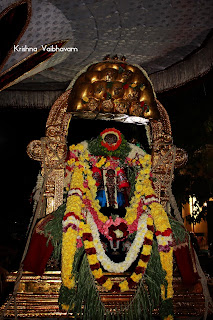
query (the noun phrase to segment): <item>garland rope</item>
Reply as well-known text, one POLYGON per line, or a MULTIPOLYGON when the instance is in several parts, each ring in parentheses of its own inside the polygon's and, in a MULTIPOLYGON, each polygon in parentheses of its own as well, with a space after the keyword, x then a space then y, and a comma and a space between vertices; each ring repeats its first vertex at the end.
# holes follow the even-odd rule
MULTIPOLYGON (((77 152, 77 159, 74 153, 70 155, 76 160, 76 167, 72 175, 71 184, 68 183, 70 196, 67 201, 67 207, 64 218, 64 227, 65 233, 63 234, 64 252, 62 249, 62 267, 62 283, 68 290, 72 290, 75 284, 74 280, 74 276, 70 262, 72 262, 74 258, 74 254, 76 249, 74 244, 76 236, 76 230, 80 229, 81 211, 81 207, 76 198, 83 199, 84 188, 89 188, 93 198, 95 197, 95 182, 93 179, 89 180, 90 175, 88 178, 89 186, 86 180, 84 185, 85 174, 91 174, 91 169, 88 173, 85 161, 88 157, 87 153, 81 153, 84 149, 84 145, 78 145, 76 146, 72 146, 70 150, 77 152), (73 239, 70 238, 69 230, 72 226, 73 222, 77 226, 72 230, 73 235, 73 239), (76 222, 68 221, 69 217, 74 215, 76 222), (72 253, 69 259, 67 252, 72 253)), ((171 232, 170 225, 166 214, 161 205, 157 202, 153 202, 151 201, 150 207, 158 234, 156 234, 160 252, 160 259, 162 266, 166 273, 165 279, 167 282, 166 286, 163 282, 159 287, 162 299, 164 304, 166 303, 171 304, 171 299, 173 295, 172 280, 172 268, 169 267, 172 260, 172 254, 173 250, 170 246, 170 242, 164 241, 165 239, 160 237, 169 237, 171 232), (168 248, 164 248, 167 244, 168 248)), ((147 177, 150 173, 151 165, 150 156, 145 155, 141 161, 137 160, 143 165, 143 168, 137 179, 136 192, 135 197, 139 199, 143 194, 152 196, 153 190, 151 186, 151 182, 147 177)), ((112 286, 111 282, 107 278, 103 278, 99 268, 94 275, 97 281, 105 287, 109 291, 115 291, 119 290, 124 291, 128 290, 128 285, 132 286, 132 282, 127 280, 124 284, 117 284, 112 286)), ((94 252, 91 252, 91 256, 89 260, 89 265, 94 265, 98 268, 96 265, 98 262, 94 252)), ((85 236, 85 240, 91 241, 90 230, 86 228, 85 236)), ((139 282, 141 275, 133 275, 132 280, 137 283, 139 282)), ((62 309, 69 310, 69 306, 66 300, 62 309)), ((74 161, 68 160, 68 164, 72 165, 74 161)), ((135 217, 131 217, 134 218, 127 223, 131 224, 135 219, 135 217)), ((172 317, 173 312, 167 316, 172 317)), ((128 217, 129 211, 128 209, 126 221, 128 217)), ((151 255, 147 251, 148 256, 151 255)), ((170 311, 173 308, 169 308, 170 311)))
POLYGON ((169 199, 171 205, 174 210, 174 214, 176 218, 179 222, 183 224, 183 220, 180 213, 177 205, 176 200, 172 192, 172 178, 174 170, 175 165, 176 151, 177 150, 176 146, 173 146, 173 157, 172 166, 170 174, 170 181, 168 189, 169 199))

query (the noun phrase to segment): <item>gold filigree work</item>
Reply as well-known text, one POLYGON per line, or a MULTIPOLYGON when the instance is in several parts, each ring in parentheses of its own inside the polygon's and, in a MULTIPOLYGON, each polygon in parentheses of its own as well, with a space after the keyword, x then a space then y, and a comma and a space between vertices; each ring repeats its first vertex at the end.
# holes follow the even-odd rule
MULTIPOLYGON (((57 99, 50 112, 46 125, 46 136, 40 140, 35 140, 30 143, 27 150, 29 156, 34 159, 41 162, 42 174, 44 176, 48 175, 44 195, 47 203, 46 214, 52 213, 62 202, 63 198, 64 161, 67 151, 66 140, 71 113, 67 111, 70 100, 75 94, 75 85, 72 90, 68 90, 57 99)), ((187 160, 187 156, 185 151, 181 149, 177 149, 173 144, 171 126, 168 114, 159 101, 155 100, 160 118, 157 120, 151 119, 152 141, 152 150, 153 174, 156 179, 154 183, 156 191, 160 201, 166 209, 169 198, 173 176, 173 168, 183 165, 187 160)), ((93 92, 92 86, 84 83, 82 78, 91 80, 91 82, 99 79, 99 75, 103 76, 116 77, 120 76, 118 72, 119 66, 118 61, 107 61, 107 66, 102 62, 89 67, 87 72, 83 73, 76 81, 77 84, 82 84, 81 89, 84 88, 86 96, 90 91, 93 92), (113 72, 108 70, 114 66, 113 72)), ((102 101, 102 111, 122 114, 131 109, 132 114, 136 116, 143 116, 139 103, 132 95, 130 100, 120 99, 106 99, 102 101)), ((90 98, 87 108, 91 118, 94 118, 99 105, 96 98, 90 98)), ((136 66, 127 65, 129 68, 128 73, 135 82, 137 77, 141 77, 136 66)), ((97 95, 101 95, 108 84, 102 80, 96 84, 97 95)), ((77 94, 82 91, 78 87, 76 90, 77 94)), ((128 93, 128 98, 130 94, 135 95, 134 91, 128 93)))
POLYGON ((174 167, 179 167, 185 164, 187 160, 187 153, 183 149, 177 148, 173 145, 171 126, 170 122, 169 117, 165 109, 159 101, 157 101, 158 108, 160 115, 160 119, 157 121, 151 121, 152 133, 152 172, 155 179, 154 183, 156 192, 162 205, 166 208, 170 198, 171 185, 173 178, 173 171, 174 167))
POLYGON ((144 70, 138 66, 131 65, 116 58, 112 59, 108 58, 103 62, 97 63, 89 66, 86 71, 81 74, 77 79, 70 94, 68 101, 68 111, 76 113, 77 112, 82 113, 81 116, 87 117, 87 111, 93 111, 104 113, 124 113, 130 116, 135 115, 150 119, 159 119, 159 113, 155 99, 155 94, 150 80, 144 70), (96 107, 92 109, 89 103, 92 99, 96 101, 96 107))
POLYGON ((69 90, 59 97, 53 106, 48 117, 46 125, 46 136, 40 140, 35 140, 30 143, 27 148, 27 152, 29 156, 33 159, 41 162, 41 172, 43 176, 47 178, 44 194, 43 195, 46 200, 46 214, 50 213, 57 209, 63 202, 63 186, 64 174, 65 158, 67 153, 67 149, 66 140, 68 128, 71 117, 71 113, 66 113, 67 105, 67 98, 69 94, 69 90))

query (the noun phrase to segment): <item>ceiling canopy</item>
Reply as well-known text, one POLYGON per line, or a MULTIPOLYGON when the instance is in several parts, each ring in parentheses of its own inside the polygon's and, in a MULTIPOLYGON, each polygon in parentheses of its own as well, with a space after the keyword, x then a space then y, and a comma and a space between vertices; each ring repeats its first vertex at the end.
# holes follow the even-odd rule
MULTIPOLYGON (((3 29, 1 33, 2 49, 3 54, 0 78, 2 85, 1 90, 8 88, 16 84, 13 90, 34 88, 40 90, 46 90, 50 87, 55 90, 66 90, 67 86, 81 69, 90 64, 101 61, 106 54, 122 56, 124 55, 129 63, 137 64, 145 69, 149 75, 154 85, 155 91, 160 92, 182 84, 210 70, 213 60, 213 40, 212 36, 213 0, 173 0, 155 1, 145 0, 141 1, 135 0, 128 1, 124 0, 83 0, 24 0, 18 1, 2 0, 0 6, 0 27, 5 29, 10 26, 11 33, 6 37, 3 29), (19 36, 15 26, 14 21, 19 21, 19 36), (26 23, 21 23, 20 17, 25 17, 26 23), (14 8, 16 8, 16 20, 14 20, 14 8)), ((5 95, 1 94, 4 100, 5 95)))

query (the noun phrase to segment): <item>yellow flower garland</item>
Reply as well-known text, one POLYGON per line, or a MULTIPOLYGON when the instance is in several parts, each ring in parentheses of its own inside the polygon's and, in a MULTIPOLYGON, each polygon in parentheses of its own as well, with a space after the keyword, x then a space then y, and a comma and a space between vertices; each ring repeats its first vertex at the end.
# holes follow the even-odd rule
MULTIPOLYGON (((166 279, 168 283, 167 292, 167 296, 165 296, 165 289, 162 285, 161 292, 162 290, 162 298, 165 300, 173 297, 173 288, 172 284, 173 276, 173 248, 171 247, 169 252, 164 252, 160 251, 160 258, 162 266, 162 267, 166 272, 166 279)), ((152 214, 152 215, 156 229, 162 232, 164 232, 166 229, 171 228, 168 217, 166 213, 160 203, 153 202, 150 206, 152 214)))
MULTIPOLYGON (((78 231, 71 228, 67 228, 69 229, 63 234, 62 241, 62 264, 61 273, 62 281, 65 286, 70 289, 74 287, 75 283, 74 277, 72 275, 72 268, 76 251, 76 246, 78 231)), ((81 214, 82 208, 82 201, 80 197, 76 195, 71 195, 73 196, 68 197, 65 215, 70 212, 74 212, 78 216, 82 218, 81 214)), ((70 188, 75 188, 83 185, 83 178, 81 169, 76 168, 73 173, 71 184, 70 188)))
MULTIPOLYGON (((104 223, 109 219, 100 212, 99 200, 95 200, 97 188, 88 163, 84 161, 89 159, 88 153, 81 144, 71 147, 70 150, 78 153, 79 158, 75 165, 71 181, 70 189, 75 188, 80 188, 83 192, 85 197, 91 201, 93 207, 96 211, 100 220, 104 223), (83 174, 87 176, 88 188, 84 188, 83 184, 84 180, 83 174)), ((151 159, 150 155, 145 155, 143 158, 139 157, 139 161, 142 167, 137 177, 134 195, 130 202, 130 206, 126 210, 126 215, 124 219, 127 221, 127 224, 132 224, 137 216, 137 208, 140 200, 143 195, 149 196, 154 195, 154 191, 149 176, 151 169, 151 159)), ((67 232, 63 234, 62 247, 62 280, 64 285, 69 288, 74 288, 75 282, 72 276, 72 266, 76 249, 76 242, 78 231, 71 228, 68 228, 67 232)), ((160 258, 162 267, 166 272, 166 279, 168 283, 167 296, 163 285, 161 289, 162 298, 165 300, 173 297, 172 276, 172 271, 173 251, 171 248, 169 252, 160 252, 160 258)), ((156 229, 161 232, 163 232, 169 228, 171 229, 167 215, 159 203, 154 202, 149 205, 156 229)), ((82 219, 81 212, 83 205, 82 200, 79 196, 73 195, 68 197, 65 215, 69 212, 73 212, 82 219)), ((89 264, 94 264, 98 262, 96 254, 88 256, 89 264)), ((119 284, 121 291, 129 290, 127 281, 125 280, 119 284)), ((111 290, 112 286, 112 282, 109 278, 103 285, 104 289, 111 290)), ((141 274, 138 275, 134 273, 131 275, 132 281, 139 282, 142 276, 141 274)), ((103 156, 96 165, 101 168, 106 163, 106 159, 103 156)), ((150 254, 151 250, 150 246, 144 245, 142 254, 150 254)), ((93 274, 96 279, 102 274, 102 269, 94 270, 93 274)), ((84 241, 85 249, 90 248, 94 245, 88 241, 84 241)), ((138 266, 146 268, 147 263, 139 259, 138 266)), ((73 161, 69 160, 68 164, 73 165, 73 161)), ((84 225, 84 228, 89 228, 88 225, 84 225)), ((169 314, 168 319, 173 319, 169 314)), ((83 230, 80 230, 80 234, 82 235, 83 230)))

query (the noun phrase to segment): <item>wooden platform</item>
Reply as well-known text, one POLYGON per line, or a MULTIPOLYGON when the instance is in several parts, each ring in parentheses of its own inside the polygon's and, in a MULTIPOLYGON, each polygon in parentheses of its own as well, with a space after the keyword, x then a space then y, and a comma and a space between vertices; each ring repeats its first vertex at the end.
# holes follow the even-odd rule
MULTIPOLYGON (((55 319, 60 318, 73 319, 72 313, 69 316, 64 312, 59 311, 58 304, 58 292, 61 283, 60 272, 58 271, 48 271, 41 277, 31 273, 25 272, 21 280, 16 300, 18 317, 30 320, 31 319, 55 319)), ((199 284, 193 288, 188 289, 184 287, 180 278, 176 277, 173 282, 174 288, 174 304, 175 318, 187 319, 188 318, 201 319, 204 312, 204 297, 201 291, 201 287, 199 284)), ((112 309, 118 306, 127 304, 134 292, 130 291, 120 294, 109 294, 105 292, 101 292, 101 300, 105 303, 106 307, 112 309)), ((4 316, 6 320, 14 317, 14 301, 10 305, 4 316)), ((14 273, 8 277, 8 282, 14 282, 18 274, 14 273)), ((158 316, 158 310, 154 310, 153 316, 158 316)), ((1 313, 2 312, 6 303, 0 308, 1 313)))

